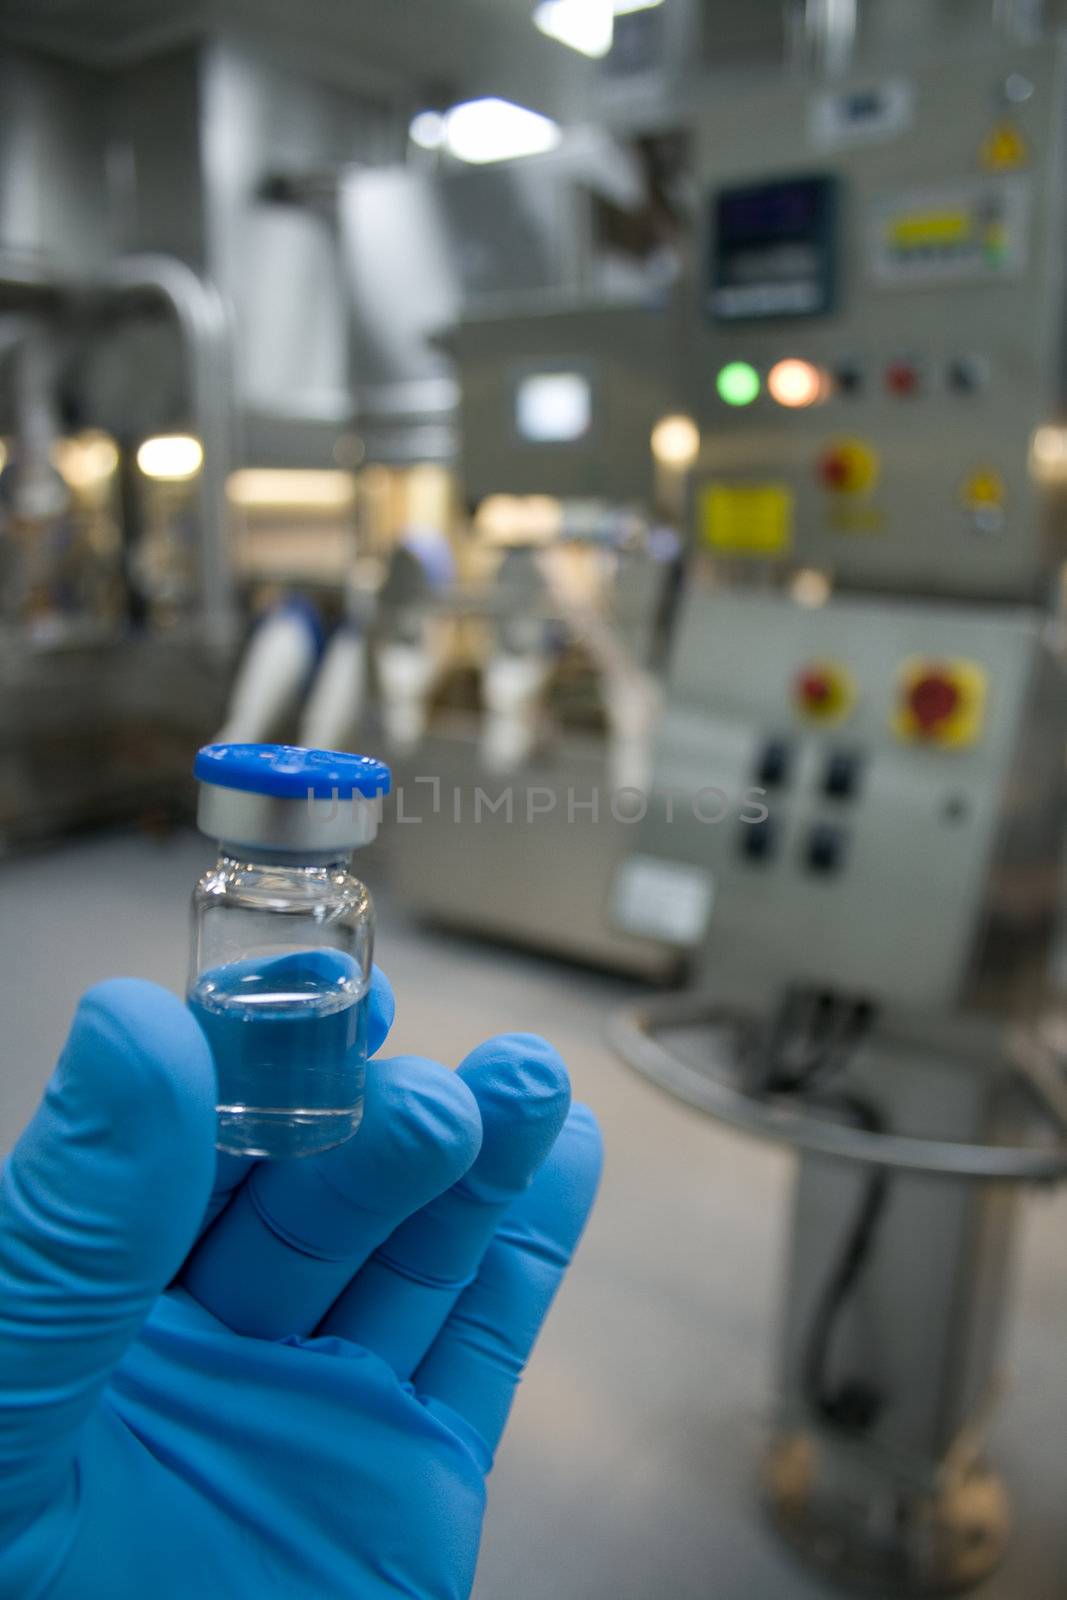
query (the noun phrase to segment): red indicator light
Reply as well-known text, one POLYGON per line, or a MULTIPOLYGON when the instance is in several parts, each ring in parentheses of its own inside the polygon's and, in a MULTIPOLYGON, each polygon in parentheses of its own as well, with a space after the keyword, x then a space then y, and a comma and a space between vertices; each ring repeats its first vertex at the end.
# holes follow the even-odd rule
POLYGON ((919 373, 912 364, 905 362, 893 362, 885 369, 885 386, 890 393, 903 397, 910 397, 919 390, 919 373))

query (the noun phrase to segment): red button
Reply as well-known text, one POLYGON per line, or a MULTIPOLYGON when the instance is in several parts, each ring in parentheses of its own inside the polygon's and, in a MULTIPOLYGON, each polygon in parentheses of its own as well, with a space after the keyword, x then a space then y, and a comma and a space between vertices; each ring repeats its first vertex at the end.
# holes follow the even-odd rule
POLYGON ((840 452, 830 451, 821 456, 819 464, 819 474, 826 487, 837 489, 844 488, 849 479, 850 465, 848 461, 840 452))
POLYGON ((796 682, 796 690, 797 696, 803 704, 813 709, 823 709, 832 699, 835 692, 835 685, 826 673, 818 671, 806 671, 799 675, 796 682))
POLYGON ((912 364, 905 362, 893 362, 886 368, 884 378, 886 389, 899 396, 906 397, 914 395, 919 387, 919 373, 912 364))
POLYGON ((926 732, 931 731, 952 716, 960 705, 961 693, 958 684, 948 677, 940 673, 928 673, 911 686, 908 697, 909 708, 920 730, 926 732))

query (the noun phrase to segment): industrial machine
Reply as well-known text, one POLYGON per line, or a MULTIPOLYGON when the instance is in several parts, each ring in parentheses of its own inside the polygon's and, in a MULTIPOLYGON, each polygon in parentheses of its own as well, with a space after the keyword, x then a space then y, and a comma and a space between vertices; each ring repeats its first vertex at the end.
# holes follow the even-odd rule
POLYGON ((218 295, 189 266, 168 256, 130 255, 75 283, 46 262, 22 263, 20 279, 8 257, 0 261, 0 307, 6 307, 4 350, 0 358, 0 735, 0 850, 53 836, 68 828, 135 814, 171 817, 186 776, 188 747, 223 704, 232 632, 232 604, 223 526, 230 443, 227 322, 218 295), (137 340, 160 340, 176 358, 177 407, 194 434, 157 433, 142 422, 115 425, 101 396, 100 367, 117 351, 134 363, 137 340))
POLYGON ((480 623, 476 691, 465 703, 444 702, 422 740, 398 761, 398 781, 418 817, 395 861, 395 880, 406 906, 422 916, 628 972, 663 978, 678 966, 670 945, 613 927, 609 913, 611 884, 632 836, 632 810, 618 794, 643 787, 658 699, 658 675, 679 566, 680 541, 665 520, 678 511, 676 472, 664 486, 650 440, 657 423, 674 410, 682 378, 685 330, 676 298, 669 296, 601 304, 587 298, 548 307, 513 298, 507 309, 473 313, 443 338, 454 356, 459 387, 460 477, 473 510, 471 543, 482 552, 479 572, 439 599, 440 609, 480 623))
POLYGON ((721 83, 699 108, 694 131, 705 212, 688 394, 703 443, 688 482, 694 545, 675 631, 647 810, 613 885, 615 926, 674 946, 690 964, 691 989, 616 1017, 611 1036, 634 1066, 712 1115, 800 1150, 783 1320, 775 1433, 764 1489, 776 1524, 815 1566, 871 1594, 939 1593, 981 1580, 1004 1549, 1007 1498, 986 1454, 986 1422, 998 1391, 1015 1194, 1021 1181, 1064 1176, 1062 1076, 1048 1035, 1050 942, 1056 928, 1067 718, 1060 598, 1067 532, 1064 520, 1064 47, 1050 39, 1028 47, 985 30, 902 69, 860 59, 835 77, 756 73, 721 83))
MULTIPOLYGON (((1067 49, 1024 3, 889 1, 854 4, 727 5, 672 2, 617 17, 618 51, 574 79, 546 56, 542 89, 564 121, 602 124, 546 156, 464 169, 407 140, 407 115, 431 74, 360 78, 361 49, 306 50, 266 21, 111 60, 0 55, 11 115, 0 132, 0 364, 0 845, 125 809, 148 777, 170 791, 192 745, 212 733, 384 747, 396 771, 397 896, 420 915, 687 987, 616 1016, 611 1037, 633 1066, 711 1115, 800 1151, 766 1498, 779 1528, 822 1570, 879 1596, 964 1588, 992 1569, 1008 1535, 1007 1497, 984 1446, 997 1388, 1019 1187, 1067 1174, 1063 1029, 1047 979, 1063 844, 1067 454, 1065 339, 1067 49), (193 467, 140 469, 138 447, 181 426, 193 467), (224 707, 240 610, 265 612, 224 707), (335 629, 324 653, 306 597, 335 629)), ((498 5, 500 33, 469 82, 508 81, 520 21, 498 5)), ((377 8, 375 28, 394 27, 398 60, 415 37, 398 8, 377 8)), ((452 66, 465 83, 471 30, 457 30, 452 66)))

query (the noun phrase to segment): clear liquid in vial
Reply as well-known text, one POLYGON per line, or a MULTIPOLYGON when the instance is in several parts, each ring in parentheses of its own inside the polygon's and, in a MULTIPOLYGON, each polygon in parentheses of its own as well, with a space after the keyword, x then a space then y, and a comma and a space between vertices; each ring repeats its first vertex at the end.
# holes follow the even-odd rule
POLYGON ((213 1051, 218 1079, 218 1148, 232 1153, 269 1158, 301 1156, 341 1144, 356 1132, 362 1115, 367 1039, 368 988, 356 963, 340 951, 314 950, 263 959, 243 959, 201 973, 187 999, 213 1051))

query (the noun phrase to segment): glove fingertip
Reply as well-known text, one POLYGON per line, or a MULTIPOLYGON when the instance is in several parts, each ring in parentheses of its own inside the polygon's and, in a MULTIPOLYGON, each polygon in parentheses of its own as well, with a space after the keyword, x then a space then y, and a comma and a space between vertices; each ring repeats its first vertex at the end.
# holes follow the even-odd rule
POLYGON ((502 1194, 523 1189, 550 1151, 565 1122, 571 1098, 570 1079, 564 1062, 553 1046, 539 1036, 528 1034, 499 1035, 474 1048, 456 1071, 478 1101, 485 1136, 477 1166, 468 1185, 489 1200, 498 1190, 502 1194))

